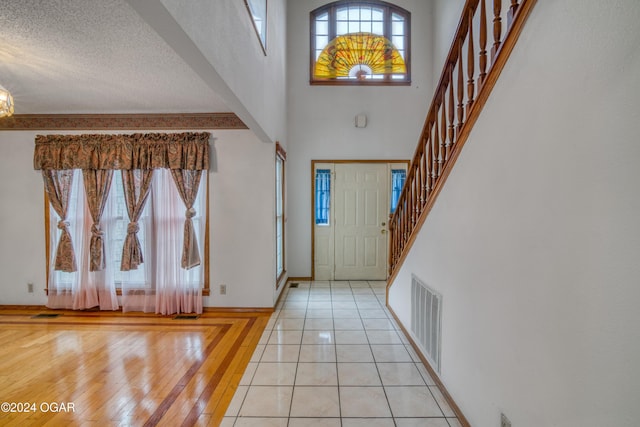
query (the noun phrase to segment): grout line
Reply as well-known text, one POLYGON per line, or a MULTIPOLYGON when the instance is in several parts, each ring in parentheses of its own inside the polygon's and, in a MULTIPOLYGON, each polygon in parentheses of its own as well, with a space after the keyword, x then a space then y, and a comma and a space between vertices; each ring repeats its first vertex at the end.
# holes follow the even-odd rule
MULTIPOLYGON (((358 286, 357 290, 367 289, 373 292, 373 297, 386 317, 369 317, 363 318, 361 311, 366 310, 377 310, 374 308, 360 308, 359 304, 371 304, 373 301, 367 298, 360 303, 355 299, 359 296, 372 296, 365 293, 354 294, 354 289, 351 285, 351 281, 347 281, 347 287, 333 287, 329 281, 329 287, 313 288, 313 282, 310 282, 310 287, 305 291, 300 292, 296 290, 296 294, 306 295, 306 298, 300 298, 296 296, 295 299, 288 299, 295 294, 290 293, 290 289, 286 289, 280 309, 275 312, 272 316, 273 323, 263 350, 259 358, 258 363, 270 363, 262 360, 266 351, 266 347, 276 331, 276 326, 279 321, 293 320, 301 320, 301 332, 298 344, 298 351, 292 390, 292 394, 287 421, 287 427, 291 418, 295 392, 297 385, 297 376, 300 366, 302 350, 305 335, 316 334, 320 331, 327 330, 333 334, 333 340, 328 343, 334 347, 333 352, 335 359, 333 363, 335 367, 336 377, 336 384, 338 396, 338 405, 339 413, 338 417, 319 417, 343 420, 342 414, 343 414, 340 389, 341 389, 339 370, 338 345, 336 335, 339 332, 363 332, 366 339, 366 343, 358 344, 354 343, 339 344, 342 345, 366 345, 370 353, 377 372, 378 378, 380 385, 354 385, 354 387, 359 387, 382 388, 394 425, 397 425, 396 419, 393 415, 387 392, 387 387, 391 388, 398 387, 409 387, 410 385, 406 384, 400 384, 385 386, 380 371, 380 364, 389 363, 399 364, 402 363, 411 364, 418 372, 422 385, 411 385, 416 387, 427 387, 431 396, 436 402, 441 412, 442 417, 432 417, 435 418, 445 418, 447 423, 449 422, 429 385, 420 372, 417 362, 411 356, 409 361, 400 361, 392 360, 379 362, 374 355, 373 346, 369 336, 369 332, 379 332, 383 335, 395 336, 401 340, 400 344, 387 343, 383 342, 374 345, 383 345, 387 346, 398 345, 408 352, 407 347, 402 339, 401 332, 396 324, 390 313, 382 305, 370 282, 367 282, 368 287, 358 286), (336 324, 335 310, 353 310, 351 309, 334 308, 334 302, 342 303, 349 302, 342 296, 347 295, 351 296, 356 307, 357 317, 347 318, 350 322, 354 323, 357 318, 362 329, 337 329, 336 324), (310 303, 329 303, 330 307, 331 317, 309 317, 310 303), (304 308, 304 317, 283 317, 282 311, 287 310, 298 310, 302 311, 304 308), (314 290, 322 291, 327 290, 329 301, 311 299, 314 294, 314 290), (385 329, 365 328, 365 320, 368 320, 375 324, 377 319, 381 324, 380 327, 385 329), (331 327, 323 328, 314 325, 314 329, 307 329, 307 326, 310 321, 316 324, 330 323, 327 321, 331 320, 331 327), (293 308, 287 308, 287 304, 292 304, 293 308), (338 302, 333 299, 339 296, 338 302), (393 329, 388 329, 389 323, 393 329), (343 291, 349 288, 349 292, 343 291), (302 302, 305 307, 301 308, 302 302), (395 335, 390 332, 393 331, 395 335), (384 319, 387 323, 383 322, 384 319)), ((239 414, 250 389, 250 387, 261 387, 252 385, 255 375, 254 371, 249 387, 238 412, 239 414)), ((308 363, 327 363, 318 359, 316 354, 313 359, 314 361, 308 363)), ((325 343, 314 343, 306 344, 318 347, 328 345, 325 343)), ((334 385, 309 385, 313 387, 334 387, 334 385)), ((301 415, 300 418, 319 418, 316 416, 309 416, 301 415)), ((277 342, 271 345, 282 346, 288 344, 277 342)), ((342 362, 346 364, 351 363, 370 363, 361 361, 355 362, 342 362)), ((298 331, 298 329, 284 329, 280 331, 298 331)), ((283 363, 283 361, 277 360, 272 363, 283 363)), ((322 308, 315 308, 312 310, 326 310, 322 308)), ((376 419, 376 417, 363 417, 365 418, 376 419)), ((237 422, 238 417, 236 417, 233 423, 237 422)))

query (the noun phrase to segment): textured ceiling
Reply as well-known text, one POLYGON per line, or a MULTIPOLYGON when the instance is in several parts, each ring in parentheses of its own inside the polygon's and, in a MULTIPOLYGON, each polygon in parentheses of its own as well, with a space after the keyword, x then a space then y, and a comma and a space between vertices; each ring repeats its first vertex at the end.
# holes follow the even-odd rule
POLYGON ((229 112, 229 108, 171 48, 140 17, 124 0, 0 0, 0 84, 10 90, 14 97, 16 114, 118 113, 229 112))

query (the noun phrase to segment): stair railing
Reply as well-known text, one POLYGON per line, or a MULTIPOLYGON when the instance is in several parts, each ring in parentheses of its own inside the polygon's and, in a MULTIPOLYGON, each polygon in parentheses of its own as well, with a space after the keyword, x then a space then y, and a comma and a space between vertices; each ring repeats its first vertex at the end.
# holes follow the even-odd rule
POLYGON ((388 285, 392 282, 443 186, 463 146, 515 44, 526 20, 537 0, 511 0, 509 5, 503 9, 501 0, 467 0, 419 139, 397 207, 389 222, 390 239, 388 285), (488 28, 492 26, 492 40, 488 40, 488 28), (488 11, 487 3, 493 7, 488 11))

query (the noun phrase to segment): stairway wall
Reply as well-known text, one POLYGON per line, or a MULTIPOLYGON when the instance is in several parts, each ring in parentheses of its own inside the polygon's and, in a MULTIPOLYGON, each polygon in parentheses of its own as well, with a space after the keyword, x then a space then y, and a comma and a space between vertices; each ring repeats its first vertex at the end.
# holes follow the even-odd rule
POLYGON ((473 427, 498 427, 501 411, 517 426, 635 426, 640 418, 640 329, 640 285, 640 199, 638 191, 640 180, 640 96, 640 3, 635 0, 567 0, 560 2, 538 2, 457 163, 390 290, 390 305, 405 326, 410 324, 410 286, 412 273, 443 294, 442 366, 441 379, 473 427))

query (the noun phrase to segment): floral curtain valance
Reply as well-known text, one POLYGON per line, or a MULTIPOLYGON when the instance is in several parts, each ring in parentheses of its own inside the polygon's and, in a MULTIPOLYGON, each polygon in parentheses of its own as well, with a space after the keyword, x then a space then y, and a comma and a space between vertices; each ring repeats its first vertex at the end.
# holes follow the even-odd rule
POLYGON ((83 135, 37 135, 35 143, 34 170, 66 170, 75 169, 110 170, 157 169, 161 168, 187 170, 207 170, 209 165, 209 147, 208 142, 211 135, 207 132, 198 133, 187 132, 183 133, 157 133, 122 135, 87 134, 83 135))

